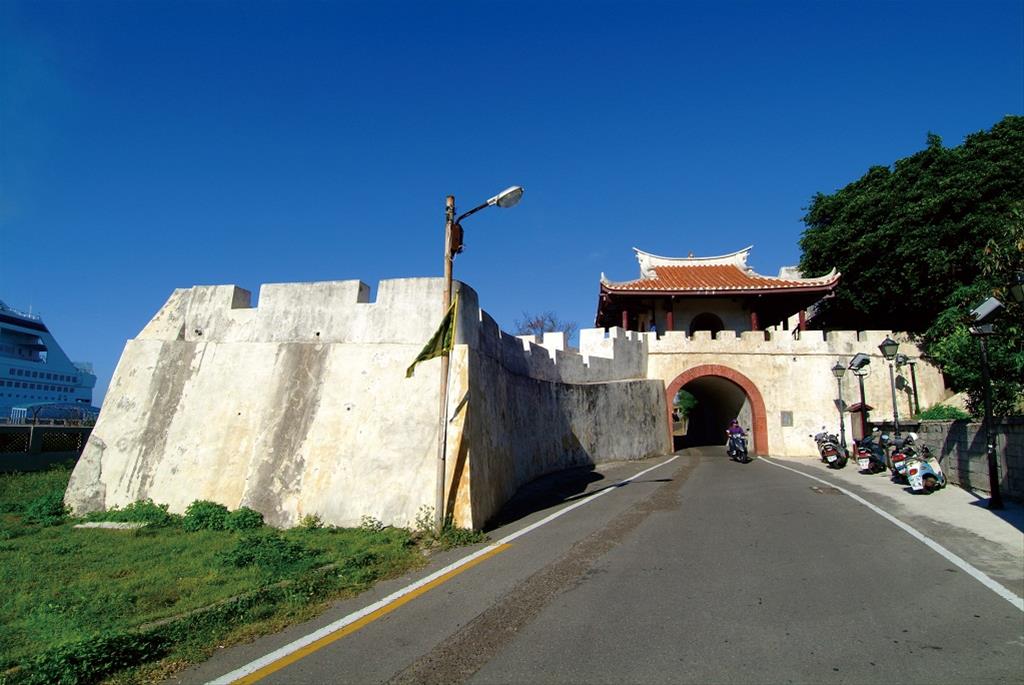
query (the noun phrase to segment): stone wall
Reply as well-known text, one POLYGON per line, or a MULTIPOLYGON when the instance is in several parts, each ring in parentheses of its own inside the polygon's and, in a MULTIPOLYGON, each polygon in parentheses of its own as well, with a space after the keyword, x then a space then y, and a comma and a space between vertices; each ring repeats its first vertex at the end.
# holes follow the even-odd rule
MULTIPOLYGON (((663 383, 651 380, 620 380, 580 383, 555 382, 527 373, 516 373, 507 356, 495 357, 482 350, 469 348, 469 389, 462 449, 454 457, 456 474, 468 467, 472 520, 460 515, 459 520, 478 528, 486 523, 519 487, 544 474, 580 465, 644 458, 670 452, 667 412, 663 383)), ((579 361, 573 361, 569 368, 575 368, 579 361)))
MULTIPOLYGON (((872 357, 865 380, 865 400, 874 407, 872 418, 892 417, 893 407, 888 365, 876 347, 889 334, 900 342, 900 352, 917 359, 920 351, 905 336, 887 331, 743 331, 721 331, 713 338, 708 331, 699 331, 690 336, 680 330, 656 335, 652 333, 643 334, 648 352, 647 377, 660 379, 671 389, 675 380, 696 368, 727 370, 724 378, 741 377, 755 386, 763 401, 764 427, 755 426, 754 442, 765 446, 759 453, 783 456, 809 456, 815 454, 815 444, 807 437, 825 426, 838 433, 839 419, 837 382, 830 369, 837 361, 846 365, 855 353, 862 352, 872 357)), ((915 368, 919 400, 922 410, 949 397, 939 369, 919 360, 915 368)), ((912 414, 912 385, 909 366, 896 369, 897 405, 900 417, 907 418, 912 414)), ((853 372, 847 372, 842 380, 844 405, 848 406, 860 401, 858 382, 853 372)), ((843 412, 847 439, 851 439, 853 417, 843 412)), ((754 406, 755 424, 760 411, 754 406)))
MULTIPOLYGON (((990 488, 985 433, 983 423, 964 421, 922 421, 917 430, 921 440, 939 457, 941 466, 949 481, 971 491, 990 495, 990 488)), ((1024 417, 1000 419, 995 425, 996 433, 996 452, 999 469, 1000 492, 1004 498, 1024 501, 1024 417)))
MULTIPOLYGON (((356 525, 364 515, 404 527, 413 523, 421 507, 434 505, 438 432, 439 359, 420 363, 411 379, 404 372, 440 322, 441 279, 404 279, 381 282, 374 302, 367 284, 356 281, 264 285, 255 308, 248 292, 234 286, 200 286, 176 291, 136 338, 126 343, 98 421, 69 484, 65 501, 77 512, 100 510, 149 498, 179 513, 197 498, 256 509, 274 526, 290 526, 312 513, 333 525, 356 525)), ((522 482, 545 472, 591 460, 648 456, 661 437, 634 434, 651 428, 649 420, 617 425, 615 431, 593 426, 632 402, 654 417, 665 410, 657 382, 617 383, 625 378, 642 378, 644 355, 639 339, 609 337, 588 358, 565 350, 559 335, 526 341, 501 332, 480 306, 473 289, 456 283, 460 298, 456 349, 452 355, 447 456, 450 505, 458 524, 481 526, 522 482)))

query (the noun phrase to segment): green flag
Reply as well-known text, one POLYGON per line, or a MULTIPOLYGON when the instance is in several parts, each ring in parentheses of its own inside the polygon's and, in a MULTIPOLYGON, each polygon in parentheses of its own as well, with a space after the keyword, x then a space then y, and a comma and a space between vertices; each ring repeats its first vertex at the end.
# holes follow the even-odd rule
POLYGON ((453 302, 441 322, 439 327, 407 370, 406 377, 413 377, 415 367, 419 362, 448 354, 454 344, 456 325, 456 316, 458 301, 458 292, 456 292, 453 302))

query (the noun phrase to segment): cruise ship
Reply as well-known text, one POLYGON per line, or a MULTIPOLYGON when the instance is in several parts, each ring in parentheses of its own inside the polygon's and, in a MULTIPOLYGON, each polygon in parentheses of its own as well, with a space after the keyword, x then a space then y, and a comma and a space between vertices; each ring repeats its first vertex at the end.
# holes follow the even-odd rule
POLYGON ((97 411, 92 406, 92 394, 96 381, 91 364, 70 361, 39 316, 13 309, 0 300, 0 422, 23 419, 27 412, 38 414, 41 408, 80 407, 88 414, 97 411))

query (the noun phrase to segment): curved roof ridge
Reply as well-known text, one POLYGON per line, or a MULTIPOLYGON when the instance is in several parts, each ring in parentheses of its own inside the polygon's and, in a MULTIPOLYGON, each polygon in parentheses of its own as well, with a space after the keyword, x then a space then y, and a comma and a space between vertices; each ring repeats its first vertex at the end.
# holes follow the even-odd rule
POLYGON ((660 266, 704 266, 733 265, 745 270, 747 266, 747 258, 754 245, 750 245, 745 248, 724 255, 705 257, 667 257, 647 252, 635 247, 632 247, 640 264, 642 273, 645 273, 651 269, 660 266))

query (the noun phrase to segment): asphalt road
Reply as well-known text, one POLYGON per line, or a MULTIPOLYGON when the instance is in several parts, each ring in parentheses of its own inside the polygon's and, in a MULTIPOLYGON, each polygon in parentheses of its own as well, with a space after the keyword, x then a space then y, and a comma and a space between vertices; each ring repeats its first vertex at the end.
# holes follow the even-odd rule
MULTIPOLYGON (((741 466, 713 451, 689 451, 621 486, 614 485, 665 460, 612 465, 598 472, 574 471, 531 488, 508 510, 507 523, 489 533, 497 541, 575 503, 587 502, 515 539, 484 560, 343 637, 277 661, 271 674, 256 673, 264 683, 1024 683, 1024 612, 941 555, 862 504, 828 486, 762 460, 741 466)), ((229 650, 179 676, 184 683, 211 682, 416 580, 408 577, 385 583, 363 596, 342 603, 315 622, 229 650)), ((421 577, 472 551, 462 549, 437 558, 421 577)))

